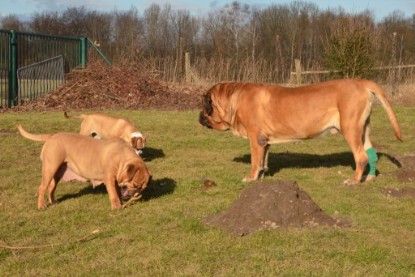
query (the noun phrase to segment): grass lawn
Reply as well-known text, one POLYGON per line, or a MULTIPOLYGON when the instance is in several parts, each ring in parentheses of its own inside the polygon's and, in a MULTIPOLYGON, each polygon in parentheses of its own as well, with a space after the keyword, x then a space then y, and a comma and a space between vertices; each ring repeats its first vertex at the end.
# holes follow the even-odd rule
MULTIPOLYGON (((381 174, 375 182, 358 186, 343 186, 343 181, 353 175, 353 159, 347 145, 341 135, 329 136, 313 140, 271 146, 270 170, 265 179, 294 179, 326 213, 334 217, 351 217, 352 228, 338 229, 321 227, 310 229, 284 229, 260 231, 245 237, 235 237, 217 228, 211 228, 199 223, 202 218, 226 209, 237 199, 241 191, 250 184, 240 181, 250 170, 248 141, 234 136, 229 132, 218 132, 198 125, 198 111, 179 112, 169 111, 106 111, 112 115, 129 117, 147 137, 148 143, 143 155, 146 163, 153 174, 152 189, 147 192, 143 200, 119 211, 111 211, 108 196, 104 186, 95 188, 85 183, 59 183, 55 196, 61 203, 49 207, 44 211, 38 211, 36 195, 41 176, 41 164, 39 158, 42 143, 28 140, 18 134, 15 126, 19 123, 32 133, 78 132, 80 121, 64 119, 63 112, 0 113, 0 244, 19 246, 52 246, 40 249, 14 250, 0 249, 0 276, 7 276, 415 276, 415 200, 407 198, 399 199, 386 196, 381 190, 386 187, 399 188, 415 185, 399 183, 392 173, 398 167, 384 156, 379 159, 378 169, 381 174), (205 191, 202 183, 205 178, 212 179, 218 186, 205 191), (98 228, 98 233, 81 242, 75 242, 98 228)), ((404 139, 403 143, 396 140, 384 111, 377 107, 372 114, 372 140, 379 152, 392 155, 415 152, 415 108, 396 108, 404 139)))

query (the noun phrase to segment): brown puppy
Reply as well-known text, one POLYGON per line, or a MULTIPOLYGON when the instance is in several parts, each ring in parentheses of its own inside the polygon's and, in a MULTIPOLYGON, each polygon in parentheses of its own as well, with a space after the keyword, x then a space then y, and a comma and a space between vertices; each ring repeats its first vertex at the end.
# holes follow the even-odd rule
POLYGON ((21 125, 18 125, 18 130, 22 136, 31 140, 45 142, 42 149, 40 156, 42 163, 42 179, 38 191, 38 209, 46 209, 45 196, 46 189, 48 189, 49 204, 55 204, 54 193, 57 184, 65 175, 76 176, 81 180, 89 180, 93 183, 99 183, 104 182, 109 195, 112 209, 116 209, 121 208, 121 196, 131 196, 144 190, 147 186, 151 178, 151 174, 143 161, 126 142, 118 138, 106 140, 98 140, 91 137, 69 133, 43 134, 36 135, 29 133, 23 129, 21 125))
POLYGON ((100 113, 90 114, 82 114, 78 116, 70 116, 65 112, 64 114, 65 118, 74 118, 72 117, 83 119, 81 125, 80 134, 90 136, 97 138, 107 139, 112 138, 121 138, 127 142, 135 149, 137 154, 140 154, 146 143, 146 138, 137 129, 131 121, 127 118, 122 118, 114 117, 100 113))
POLYGON ((270 144, 301 140, 310 139, 328 132, 341 132, 349 145, 354 157, 356 168, 353 179, 346 180, 345 184, 355 184, 361 181, 366 166, 368 162, 372 167, 369 179, 373 179, 377 157, 369 138, 369 119, 372 106, 375 96, 379 99, 387 113, 397 138, 401 141, 401 132, 395 115, 382 90, 376 83, 367 80, 349 79, 344 79, 315 84, 301 87, 291 88, 263 84, 241 83, 221 83, 213 86, 204 96, 203 101, 204 105, 199 117, 200 124, 218 130, 226 130, 231 129, 235 135, 250 139, 252 173, 245 177, 244 181, 255 180, 262 176, 267 167, 268 153, 270 144))

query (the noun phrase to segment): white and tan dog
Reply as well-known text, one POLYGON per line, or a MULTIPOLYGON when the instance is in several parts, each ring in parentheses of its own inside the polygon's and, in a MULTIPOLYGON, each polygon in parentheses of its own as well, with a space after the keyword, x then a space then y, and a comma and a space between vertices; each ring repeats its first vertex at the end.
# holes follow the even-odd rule
POLYGON ((250 143, 252 169, 250 174, 243 179, 247 182, 260 178, 267 169, 268 152, 270 144, 309 139, 319 136, 327 132, 340 131, 349 145, 354 157, 356 168, 353 178, 345 181, 346 184, 355 184, 361 181, 366 166, 369 162, 369 172, 367 180, 375 178, 377 156, 369 137, 369 124, 372 105, 375 97, 380 100, 387 114, 397 138, 401 141, 401 131, 395 114, 385 96, 380 86, 370 80, 350 79, 343 79, 292 88, 264 84, 242 83, 221 83, 213 86, 203 97, 203 109, 200 114, 199 121, 204 126, 222 131, 231 129, 235 135, 249 139, 250 143))
POLYGON ((82 119, 80 131, 80 134, 94 137, 99 139, 120 138, 127 142, 135 149, 137 154, 141 154, 143 148, 145 147, 146 139, 141 132, 139 132, 132 122, 127 118, 122 118, 110 116, 102 113, 86 114, 82 114, 78 116, 70 116, 65 112, 64 114, 65 118, 77 118, 82 119))
POLYGON ((151 179, 151 173, 140 156, 123 140, 118 138, 103 140, 99 140, 83 135, 71 133, 41 134, 32 134, 24 130, 21 125, 18 125, 18 130, 22 136, 31 140, 44 142, 40 157, 42 164, 42 179, 38 191, 38 209, 46 209, 45 195, 47 189, 49 204, 56 203, 54 196, 55 189, 59 181, 69 175, 71 180, 75 176, 80 180, 89 180, 93 183, 105 183, 111 204, 111 209, 117 209, 121 208, 121 197, 132 196, 142 192, 148 185, 151 179))

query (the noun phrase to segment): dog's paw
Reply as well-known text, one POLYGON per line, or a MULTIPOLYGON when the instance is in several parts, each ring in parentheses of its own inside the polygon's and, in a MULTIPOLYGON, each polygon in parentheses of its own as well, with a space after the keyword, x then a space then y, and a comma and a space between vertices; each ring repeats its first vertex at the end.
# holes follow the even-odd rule
POLYGON ((367 175, 363 177, 363 180, 366 182, 371 182, 376 181, 376 176, 374 175, 367 175))
POLYGON ((111 209, 114 210, 118 210, 122 209, 122 207, 121 203, 112 203, 111 205, 111 209))
POLYGON ((38 210, 46 210, 47 206, 45 203, 38 203, 38 210))
POLYGON ((349 186, 356 185, 360 183, 359 181, 352 179, 348 179, 344 181, 343 184, 349 186))

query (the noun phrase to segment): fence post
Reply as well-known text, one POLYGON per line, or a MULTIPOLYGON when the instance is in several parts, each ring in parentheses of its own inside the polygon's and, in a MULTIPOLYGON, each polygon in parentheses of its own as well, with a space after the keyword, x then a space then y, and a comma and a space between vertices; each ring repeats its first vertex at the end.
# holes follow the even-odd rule
POLYGON ((393 32, 392 49, 392 95, 394 96, 396 93, 396 37, 397 33, 395 32, 393 32))
POLYGON ((191 81, 191 76, 190 65, 190 61, 189 52, 186 51, 185 54, 185 77, 186 83, 190 83, 191 81))
POLYGON ((80 38, 80 63, 82 67, 82 68, 86 68, 87 62, 87 37, 84 37, 80 38))
POLYGON ((11 30, 8 43, 9 43, 9 71, 8 76, 9 88, 8 103, 9 107, 14 106, 16 102, 18 86, 17 85, 17 69, 18 65, 17 54, 17 35, 15 31, 11 30))
POLYGON ((295 59, 295 68, 296 72, 297 86, 301 85, 302 80, 301 63, 300 59, 295 59))

